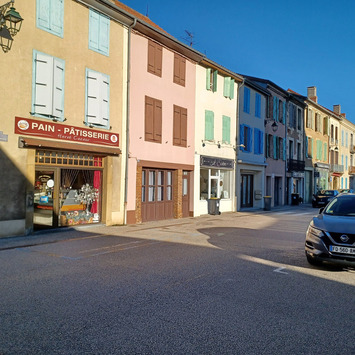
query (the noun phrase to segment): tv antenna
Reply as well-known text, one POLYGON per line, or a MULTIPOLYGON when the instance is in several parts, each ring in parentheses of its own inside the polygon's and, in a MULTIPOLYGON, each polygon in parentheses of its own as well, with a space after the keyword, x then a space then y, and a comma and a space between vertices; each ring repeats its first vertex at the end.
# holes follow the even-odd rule
POLYGON ((185 30, 186 35, 187 36, 183 38, 191 47, 195 44, 194 39, 194 34, 191 32, 187 30, 185 30))

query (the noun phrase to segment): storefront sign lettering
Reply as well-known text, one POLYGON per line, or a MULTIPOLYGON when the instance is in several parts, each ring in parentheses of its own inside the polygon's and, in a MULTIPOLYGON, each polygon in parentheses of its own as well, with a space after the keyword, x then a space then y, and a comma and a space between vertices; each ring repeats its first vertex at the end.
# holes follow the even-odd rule
POLYGON ((222 168, 229 169, 233 169, 234 167, 234 162, 233 160, 217 158, 204 156, 201 156, 200 159, 200 166, 211 167, 222 168))
POLYGON ((17 117, 15 117, 15 133, 46 138, 50 138, 83 143, 98 144, 119 147, 119 135, 115 133, 101 131, 55 123, 17 117))

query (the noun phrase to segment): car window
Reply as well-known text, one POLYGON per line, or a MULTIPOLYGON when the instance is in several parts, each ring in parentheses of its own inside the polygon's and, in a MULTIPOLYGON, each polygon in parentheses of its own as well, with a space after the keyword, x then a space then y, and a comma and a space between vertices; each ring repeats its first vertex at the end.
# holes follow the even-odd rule
POLYGON ((325 192, 324 190, 324 195, 327 196, 333 196, 334 195, 334 191, 326 190, 325 192))
POLYGON ((324 212, 326 214, 337 216, 355 216, 355 197, 351 197, 351 198, 334 198, 326 208, 324 212))

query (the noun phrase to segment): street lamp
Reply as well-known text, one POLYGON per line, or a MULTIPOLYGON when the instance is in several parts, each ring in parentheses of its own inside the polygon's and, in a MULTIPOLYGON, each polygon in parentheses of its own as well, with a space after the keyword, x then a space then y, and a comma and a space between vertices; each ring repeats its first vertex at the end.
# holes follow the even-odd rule
MULTIPOLYGON (((275 132, 277 131, 278 127, 278 125, 276 121, 274 119, 273 122, 271 125, 272 131, 275 132)), ((264 122, 264 126, 266 126, 268 122, 272 121, 272 119, 265 119, 264 122)))
POLYGON ((7 3, 0 6, 0 45, 6 54, 11 48, 14 36, 20 31, 23 20, 19 13, 15 10, 14 6, 14 0, 12 0, 7 3))

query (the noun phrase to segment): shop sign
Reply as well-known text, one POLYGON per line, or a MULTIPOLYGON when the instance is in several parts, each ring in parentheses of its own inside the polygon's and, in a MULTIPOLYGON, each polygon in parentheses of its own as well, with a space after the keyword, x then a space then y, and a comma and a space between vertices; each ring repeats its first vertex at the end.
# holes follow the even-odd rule
POLYGON ((234 161, 229 159, 224 159, 212 157, 202 156, 200 158, 200 166, 211 167, 219 168, 232 169, 234 168, 234 161))
POLYGON ((83 143, 106 145, 115 147, 119 147, 119 134, 74 126, 50 122, 46 122, 38 120, 15 117, 15 133, 45 138, 49 138, 74 142, 83 143))

